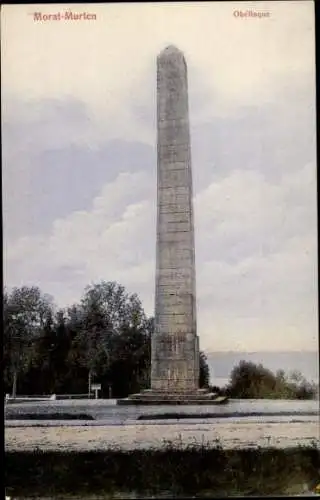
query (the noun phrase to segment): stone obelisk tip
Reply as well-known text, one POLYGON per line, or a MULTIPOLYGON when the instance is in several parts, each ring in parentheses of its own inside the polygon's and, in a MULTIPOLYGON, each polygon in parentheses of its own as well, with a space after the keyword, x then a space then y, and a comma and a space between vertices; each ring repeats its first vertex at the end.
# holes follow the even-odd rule
POLYGON ((178 55, 183 56, 183 52, 173 45, 169 45, 166 47, 160 52, 159 57, 163 57, 173 55, 178 55))

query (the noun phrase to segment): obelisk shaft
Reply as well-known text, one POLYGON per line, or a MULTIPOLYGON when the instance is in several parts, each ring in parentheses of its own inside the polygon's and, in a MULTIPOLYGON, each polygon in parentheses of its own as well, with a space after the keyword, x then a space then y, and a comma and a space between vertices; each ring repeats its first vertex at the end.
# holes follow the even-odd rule
POLYGON ((151 390, 191 392, 198 388, 199 378, 199 355, 198 338, 196 332, 196 305, 194 228, 192 198, 192 182, 188 98, 187 69, 183 54, 174 47, 168 47, 158 56, 157 63, 157 226, 155 312, 155 331, 152 341, 151 390))

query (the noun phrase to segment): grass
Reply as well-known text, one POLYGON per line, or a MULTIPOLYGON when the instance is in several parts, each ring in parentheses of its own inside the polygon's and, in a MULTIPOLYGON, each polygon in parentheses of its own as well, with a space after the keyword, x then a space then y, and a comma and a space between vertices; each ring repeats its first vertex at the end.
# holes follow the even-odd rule
POLYGON ((13 414, 6 416, 6 420, 95 420, 93 416, 86 414, 79 413, 79 414, 64 413, 60 413, 23 413, 13 414))
POLYGON ((320 481, 320 454, 317 446, 282 449, 263 448, 240 450, 223 450, 218 441, 213 449, 205 443, 183 447, 175 442, 166 442, 162 449, 123 451, 116 448, 103 451, 77 452, 58 452, 37 450, 32 452, 6 452, 5 480, 7 495, 14 497, 21 496, 36 496, 74 498, 97 498, 102 495, 106 498, 112 498, 120 492, 125 495, 135 492, 137 497, 155 495, 172 497, 201 496, 273 495, 302 493, 304 486, 312 490, 320 481))

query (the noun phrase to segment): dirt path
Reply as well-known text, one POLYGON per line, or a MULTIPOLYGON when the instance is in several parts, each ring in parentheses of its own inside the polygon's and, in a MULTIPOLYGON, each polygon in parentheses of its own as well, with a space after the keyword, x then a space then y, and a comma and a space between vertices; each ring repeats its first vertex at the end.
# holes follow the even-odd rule
POLYGON ((5 450, 31 450, 38 447, 44 450, 93 450, 104 449, 117 446, 123 449, 158 447, 163 445, 167 441, 174 441, 181 445, 208 443, 213 446, 218 443, 225 448, 240 448, 256 446, 268 446, 285 447, 301 445, 310 445, 316 441, 320 447, 319 436, 319 424, 315 422, 304 422, 292 423, 284 422, 276 423, 231 422, 214 424, 144 425, 103 426, 41 427, 5 427, 5 450))

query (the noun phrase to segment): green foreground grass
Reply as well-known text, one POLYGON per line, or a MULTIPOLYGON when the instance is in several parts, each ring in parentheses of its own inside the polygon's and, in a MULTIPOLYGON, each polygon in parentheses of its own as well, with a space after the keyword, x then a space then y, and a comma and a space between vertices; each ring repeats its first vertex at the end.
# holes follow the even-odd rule
POLYGON ((312 491, 320 481, 320 452, 317 446, 282 449, 264 448, 241 450, 223 450, 218 444, 216 448, 195 445, 182 449, 168 442, 163 449, 124 451, 114 449, 92 452, 59 452, 45 451, 21 452, 6 452, 5 482, 7 495, 17 497, 92 498, 108 498, 136 494, 136 498, 151 495, 175 497, 192 496, 222 496, 300 494, 306 487, 312 491))

